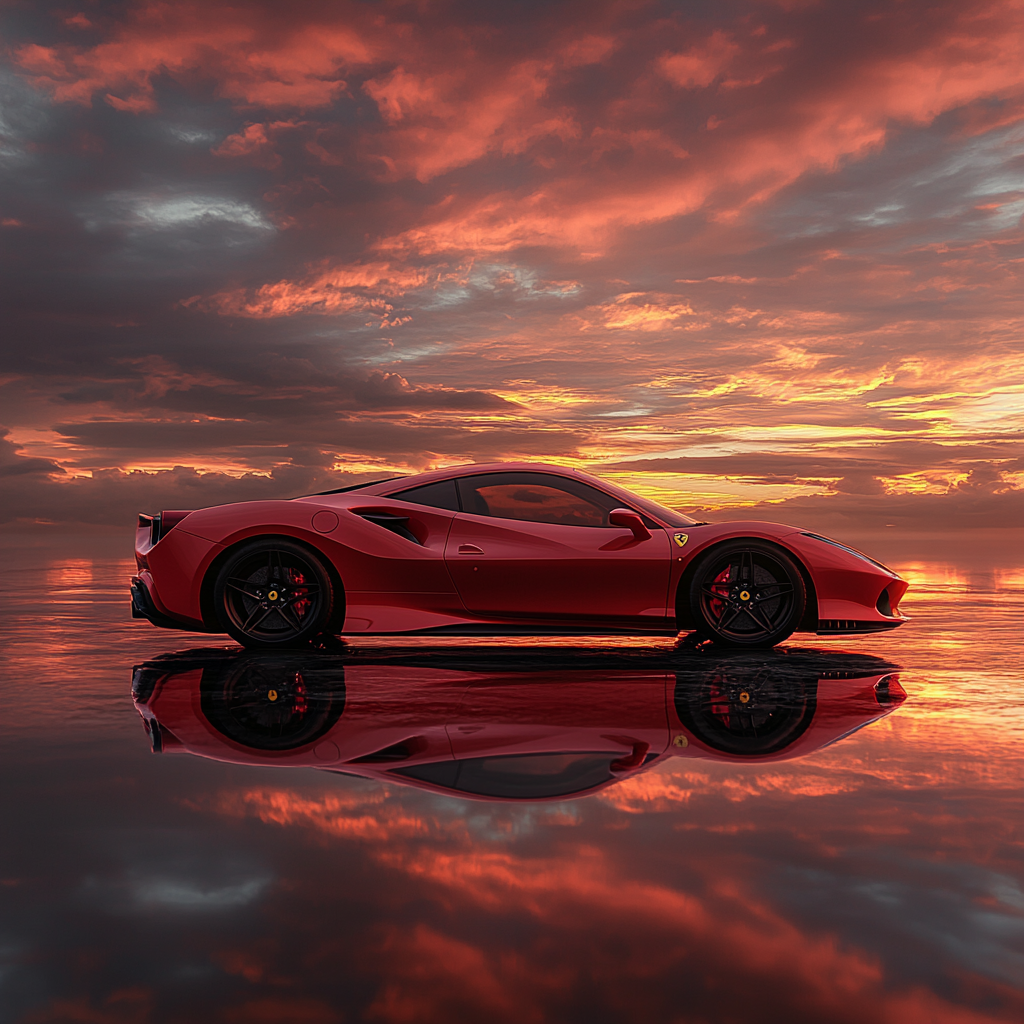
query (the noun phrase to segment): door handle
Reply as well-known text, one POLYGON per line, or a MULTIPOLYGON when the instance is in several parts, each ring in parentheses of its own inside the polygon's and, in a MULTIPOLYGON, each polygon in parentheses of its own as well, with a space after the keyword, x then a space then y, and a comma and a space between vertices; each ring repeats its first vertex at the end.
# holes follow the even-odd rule
POLYGON ((484 554, 483 550, 478 546, 471 544, 461 544, 458 548, 458 554, 484 554))

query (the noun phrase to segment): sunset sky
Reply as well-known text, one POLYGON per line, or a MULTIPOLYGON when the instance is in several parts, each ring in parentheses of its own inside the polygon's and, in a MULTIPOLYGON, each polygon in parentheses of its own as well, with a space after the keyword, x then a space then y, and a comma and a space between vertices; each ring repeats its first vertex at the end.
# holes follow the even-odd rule
POLYGON ((462 462, 534 458, 582 467, 690 512, 775 519, 823 528, 1013 526, 1022 518, 1021 218, 1024 211, 1024 6, 1018 0, 907 2, 453 2, 6 2, 3 13, 0 215, 4 280, 0 420, 0 519, 129 524, 135 513, 302 492, 462 462))

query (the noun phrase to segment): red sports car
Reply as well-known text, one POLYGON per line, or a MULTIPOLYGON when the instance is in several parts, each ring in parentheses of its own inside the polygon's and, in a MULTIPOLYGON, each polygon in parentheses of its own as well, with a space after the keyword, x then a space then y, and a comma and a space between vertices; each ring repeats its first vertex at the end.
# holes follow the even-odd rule
POLYGON ((762 763, 802 757, 841 739, 898 708, 906 697, 893 666, 873 657, 802 651, 718 655, 623 651, 504 649, 388 649, 342 657, 314 652, 189 652, 153 660, 135 668, 131 691, 155 752, 192 754, 238 764, 317 768, 464 797, 509 800, 563 799, 593 793, 672 757, 762 763))
POLYGON ((834 635, 888 630, 907 621, 897 607, 908 585, 884 565, 846 545, 798 528, 763 522, 703 523, 578 470, 540 464, 507 463, 457 467, 285 500, 258 501, 140 516, 135 545, 138 572, 131 581, 133 614, 162 627, 228 634, 246 647, 279 648, 300 645, 319 635, 429 633, 505 635, 554 633, 671 635, 690 629, 724 646, 769 648, 797 631, 834 635))

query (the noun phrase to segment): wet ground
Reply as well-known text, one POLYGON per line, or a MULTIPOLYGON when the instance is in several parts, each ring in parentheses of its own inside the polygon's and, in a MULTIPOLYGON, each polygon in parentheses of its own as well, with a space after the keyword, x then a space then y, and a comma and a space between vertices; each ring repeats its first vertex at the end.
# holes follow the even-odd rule
POLYGON ((2 841, 0 855, 0 1020, 22 1022, 517 1022, 1008 1021, 1024 1017, 1022 582, 1019 537, 990 543, 883 541, 870 548, 912 581, 903 608, 914 621, 889 636, 827 640, 798 636, 781 651, 739 657, 662 641, 361 641, 342 649, 254 658, 221 638, 159 630, 127 618, 127 552, 107 537, 2 536, 2 841))

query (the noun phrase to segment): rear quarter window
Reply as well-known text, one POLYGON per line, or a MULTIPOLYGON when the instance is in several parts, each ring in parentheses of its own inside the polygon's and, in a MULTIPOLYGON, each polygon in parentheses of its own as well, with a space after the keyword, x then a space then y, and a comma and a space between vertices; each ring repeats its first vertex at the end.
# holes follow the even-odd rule
POLYGON ((445 480, 390 494, 389 497, 421 505, 458 512, 460 508, 456 485, 454 480, 445 480))

